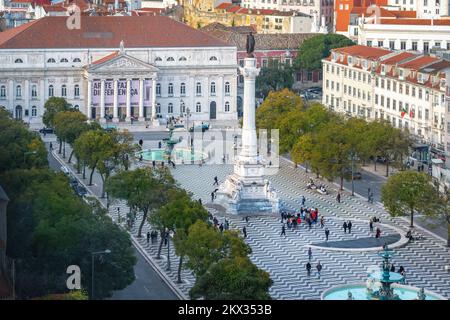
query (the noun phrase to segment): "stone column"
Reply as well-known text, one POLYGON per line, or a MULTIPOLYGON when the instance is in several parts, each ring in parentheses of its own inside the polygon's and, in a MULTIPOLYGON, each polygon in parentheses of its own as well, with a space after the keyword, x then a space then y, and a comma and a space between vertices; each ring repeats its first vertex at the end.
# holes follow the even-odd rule
POLYGON ((28 110, 28 122, 32 121, 31 120, 31 116, 30 101, 30 82, 27 78, 25 81, 24 92, 24 111, 23 115, 25 118, 25 111, 28 110))
POLYGON ((106 122, 105 115, 105 79, 101 79, 100 99, 100 122, 106 122))
POLYGON ((143 121, 145 120, 144 115, 144 81, 143 79, 139 79, 139 121, 143 121))
POLYGON ((118 79, 114 79, 114 89, 113 87, 114 92, 113 109, 113 122, 119 122, 118 107, 118 79))
POLYGON ((244 76, 244 90, 243 113, 242 145, 240 157, 244 160, 251 162, 257 162, 257 141, 255 119, 255 81, 256 77, 259 73, 260 69, 256 68, 256 58, 245 58, 243 68, 241 68, 241 72, 244 76))
POLYGON ((127 79, 126 86, 126 121, 131 121, 131 80, 129 79, 127 79))
POLYGON ((156 104, 157 106, 156 97, 156 84, 157 78, 155 77, 153 77, 152 82, 152 100, 151 105, 152 113, 151 118, 152 116, 152 124, 155 126, 159 125, 159 122, 156 116, 156 104))
POLYGON ((12 113, 14 118, 15 118, 15 107, 14 103, 15 97, 14 82, 13 80, 9 80, 9 84, 8 93, 7 92, 9 99, 9 108, 12 113))
POLYGON ((86 112, 86 116, 89 118, 93 117, 92 116, 92 80, 88 79, 87 88, 87 95, 86 112))

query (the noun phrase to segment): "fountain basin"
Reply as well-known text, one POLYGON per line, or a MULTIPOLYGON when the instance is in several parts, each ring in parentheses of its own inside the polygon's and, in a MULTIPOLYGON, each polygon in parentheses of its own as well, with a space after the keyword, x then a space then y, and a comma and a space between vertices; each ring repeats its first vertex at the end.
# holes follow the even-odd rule
MULTIPOLYGON (((324 291, 321 296, 321 300, 348 300, 348 292, 351 292, 354 300, 376 300, 368 294, 367 290, 366 283, 352 283, 354 284, 341 285, 335 286, 331 288, 324 291)), ((398 295, 400 300, 417 300, 417 296, 420 289, 416 287, 405 285, 396 284, 392 284, 391 287, 394 291, 394 294, 398 295)), ((432 292, 428 290, 425 290, 426 300, 448 300, 448 299, 436 293, 432 292)))
MULTIPOLYGON (((201 160, 207 160, 207 155, 202 152, 194 152, 192 153, 190 149, 184 148, 175 148, 172 152, 171 156, 171 160, 178 164, 183 162, 188 163, 191 161, 197 162, 201 160)), ((146 149, 136 153, 136 157, 142 156, 143 161, 168 161, 168 155, 166 154, 166 150, 162 149, 146 149)))

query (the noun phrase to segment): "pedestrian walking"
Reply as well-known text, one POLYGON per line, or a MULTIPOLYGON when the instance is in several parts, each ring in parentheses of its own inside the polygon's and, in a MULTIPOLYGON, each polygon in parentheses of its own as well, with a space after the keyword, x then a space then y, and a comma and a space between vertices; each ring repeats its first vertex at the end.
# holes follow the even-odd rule
POLYGON ((373 193, 370 193, 370 195, 369 200, 372 205, 374 201, 374 197, 373 193))
POLYGON ((330 232, 328 228, 325 228, 325 232, 326 240, 327 242, 329 237, 330 232))
POLYGON ((247 215, 245 218, 246 223, 248 224, 249 220, 249 218, 247 215))
POLYGON ((211 202, 214 202, 215 195, 214 192, 211 192, 211 202))
POLYGON ((320 224, 322 229, 324 226, 324 222, 325 224, 324 219, 324 217, 322 216, 320 220, 320 224))
POLYGON ((286 238, 286 231, 284 223, 282 226, 282 230, 280 236, 283 236, 283 234, 286 238))
POLYGON ((390 272, 395 272, 395 266, 393 262, 391 265, 390 272))
POLYGON ((155 168, 156 167, 156 163, 154 159, 152 162, 152 167, 155 168))
POLYGON ((305 206, 305 202, 306 200, 304 196, 302 194, 301 202, 301 206, 304 207, 305 206))
POLYGON ((316 266, 318 276, 320 279, 321 273, 321 271, 323 267, 322 266, 319 261, 318 264, 316 266))
POLYGON ((347 224, 347 227, 350 235, 351 232, 352 224, 353 223, 349 220, 347 224))
POLYGON ((310 262, 312 258, 312 250, 310 246, 308 250, 308 256, 310 262))
POLYGON ((369 203, 370 201, 371 189, 369 186, 367 194, 368 200, 369 203))
POLYGON ((51 141, 50 143, 50 148, 51 152, 53 150, 53 146, 51 141))
POLYGON ((347 222, 344 221, 343 225, 344 233, 348 232, 347 231, 347 227, 348 228, 347 222))
POLYGON ((223 224, 221 223, 219 227, 220 232, 223 232, 224 228, 223 224))
POLYGON ((341 195, 339 191, 336 197, 337 202, 340 203, 341 201, 341 195))
POLYGON ((369 224, 370 232, 373 232, 373 223, 372 219, 370 219, 369 224))
POLYGON ((310 262, 307 262, 306 267, 308 277, 309 275, 310 277, 311 270, 311 266, 310 262))
POLYGON ((147 232, 146 238, 147 240, 147 244, 149 244, 151 234, 150 236, 150 232, 147 232))
POLYGON ((243 232, 244 238, 247 238, 247 231, 245 225, 242 230, 243 232))
POLYGON ((376 238, 380 238, 381 234, 381 231, 379 227, 377 227, 376 232, 375 238, 376 236, 376 238))
POLYGON ((216 185, 218 186, 219 185, 218 181, 218 177, 216 176, 215 175, 214 180, 213 186, 216 185))

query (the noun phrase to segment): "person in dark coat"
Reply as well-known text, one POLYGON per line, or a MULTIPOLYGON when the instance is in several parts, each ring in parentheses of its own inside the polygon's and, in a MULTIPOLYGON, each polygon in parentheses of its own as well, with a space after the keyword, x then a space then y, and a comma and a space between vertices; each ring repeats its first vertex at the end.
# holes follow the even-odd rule
POLYGON ((242 230, 244 235, 244 238, 247 238, 247 233, 245 225, 242 230))
POLYGON ((347 227, 350 235, 351 232, 352 224, 350 220, 349 220, 347 224, 347 227))
POLYGON ((348 232, 347 231, 347 227, 348 228, 347 222, 344 221, 343 225, 344 233, 348 232))
POLYGON ((328 228, 325 228, 325 232, 326 240, 327 242, 329 237, 330 232, 328 228))
POLYGON ((308 277, 309 275, 310 277, 311 270, 311 266, 310 262, 307 262, 306 267, 308 277))

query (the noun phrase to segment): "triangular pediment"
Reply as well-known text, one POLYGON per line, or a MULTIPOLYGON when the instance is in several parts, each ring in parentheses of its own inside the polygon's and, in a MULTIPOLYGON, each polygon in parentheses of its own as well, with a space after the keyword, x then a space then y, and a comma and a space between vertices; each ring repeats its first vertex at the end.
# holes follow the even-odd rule
POLYGON ((88 66, 88 71, 92 72, 113 71, 125 71, 123 70, 132 71, 134 70, 139 71, 158 72, 158 69, 152 65, 145 62, 129 55, 125 53, 116 53, 105 57, 93 62, 92 64, 88 66))

